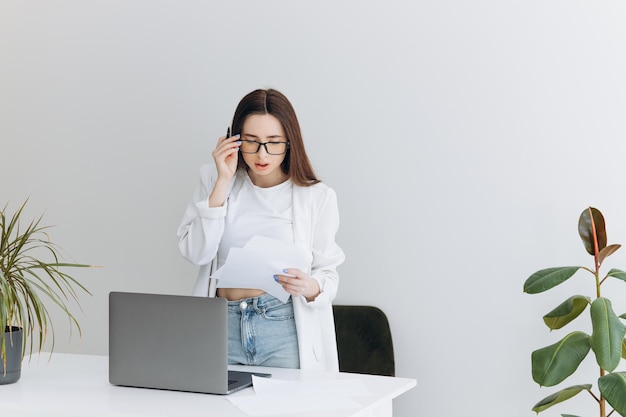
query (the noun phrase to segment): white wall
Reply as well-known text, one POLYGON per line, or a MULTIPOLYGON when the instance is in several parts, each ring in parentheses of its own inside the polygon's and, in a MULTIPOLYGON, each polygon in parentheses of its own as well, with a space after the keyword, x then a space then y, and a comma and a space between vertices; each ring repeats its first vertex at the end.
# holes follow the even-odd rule
MULTIPOLYGON (((626 3, 619 1, 350 1, 258 1, 54 0, 26 1, 0 0, 0 200, 14 207, 30 195, 29 214, 45 213, 45 223, 58 225, 50 232, 74 260, 102 265, 101 269, 76 273, 94 294, 83 298, 83 339, 68 339, 64 320, 57 324, 57 351, 107 353, 107 294, 112 290, 189 293, 197 271, 179 256, 174 232, 196 181, 199 165, 208 160, 216 138, 224 133, 239 98, 256 87, 275 87, 291 99, 300 117, 310 156, 320 177, 338 192, 342 222, 338 239, 347 254, 337 303, 374 304, 388 312, 394 336, 398 376, 418 378, 418 387, 393 403, 398 416, 532 416, 531 405, 554 390, 537 388, 530 375, 530 351, 558 340, 542 326, 541 316, 574 292, 591 293, 591 284, 581 275, 552 295, 523 295, 522 283, 535 269, 566 264, 590 264, 576 233, 578 214, 590 204, 602 209, 607 219, 610 242, 626 244, 626 203, 624 157, 626 150, 626 3)), ((590 398, 583 396, 549 413, 591 414, 595 408, 590 398)), ((570 383, 596 382, 592 362, 589 375, 581 371, 570 383)), ((614 254, 612 266, 626 268, 626 252, 614 254)), ((625 311, 623 288, 615 307, 625 311)))

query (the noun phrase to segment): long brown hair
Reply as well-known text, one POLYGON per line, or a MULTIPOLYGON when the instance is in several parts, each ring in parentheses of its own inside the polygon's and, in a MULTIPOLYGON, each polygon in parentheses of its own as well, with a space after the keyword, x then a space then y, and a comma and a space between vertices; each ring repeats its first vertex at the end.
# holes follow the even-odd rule
MULTIPOLYGON (((257 89, 243 97, 236 109, 232 123, 233 134, 240 134, 245 120, 249 116, 254 114, 261 115, 269 114, 277 118, 281 123, 289 142, 289 146, 281 167, 282 171, 289 176, 294 184, 301 186, 309 186, 321 181, 316 177, 309 159, 306 153, 298 120, 294 108, 286 97, 278 91, 273 89, 257 89)), ((239 167, 247 167, 240 152, 239 157, 239 167)))

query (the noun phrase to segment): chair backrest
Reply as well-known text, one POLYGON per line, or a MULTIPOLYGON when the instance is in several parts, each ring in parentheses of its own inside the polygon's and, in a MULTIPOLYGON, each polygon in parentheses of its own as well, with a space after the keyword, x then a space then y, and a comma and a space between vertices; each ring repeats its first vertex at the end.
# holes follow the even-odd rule
POLYGON ((385 314, 378 307, 368 306, 334 305, 333 309, 336 333, 340 371, 345 372, 391 376, 395 376, 395 363, 392 339, 389 323, 385 314))

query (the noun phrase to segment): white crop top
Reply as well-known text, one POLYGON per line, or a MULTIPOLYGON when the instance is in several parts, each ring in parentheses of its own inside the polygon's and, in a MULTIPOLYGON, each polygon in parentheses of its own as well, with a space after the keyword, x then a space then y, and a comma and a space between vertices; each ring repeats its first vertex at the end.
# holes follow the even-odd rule
POLYGON ((232 191, 228 199, 228 208, 225 219, 224 230, 217 254, 217 268, 221 267, 226 260, 230 247, 242 248, 255 234, 288 242, 294 242, 292 206, 293 185, 290 179, 276 186, 265 188, 255 186, 247 175, 241 188, 232 191))

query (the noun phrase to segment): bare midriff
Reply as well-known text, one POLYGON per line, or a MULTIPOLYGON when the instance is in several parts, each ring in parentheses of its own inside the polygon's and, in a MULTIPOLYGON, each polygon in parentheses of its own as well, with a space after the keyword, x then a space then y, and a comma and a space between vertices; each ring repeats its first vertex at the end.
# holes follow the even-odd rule
POLYGON ((234 301, 248 298, 257 297, 265 294, 265 291, 257 289, 230 288, 229 288, 218 288, 217 291, 217 297, 225 298, 230 301, 234 301))

